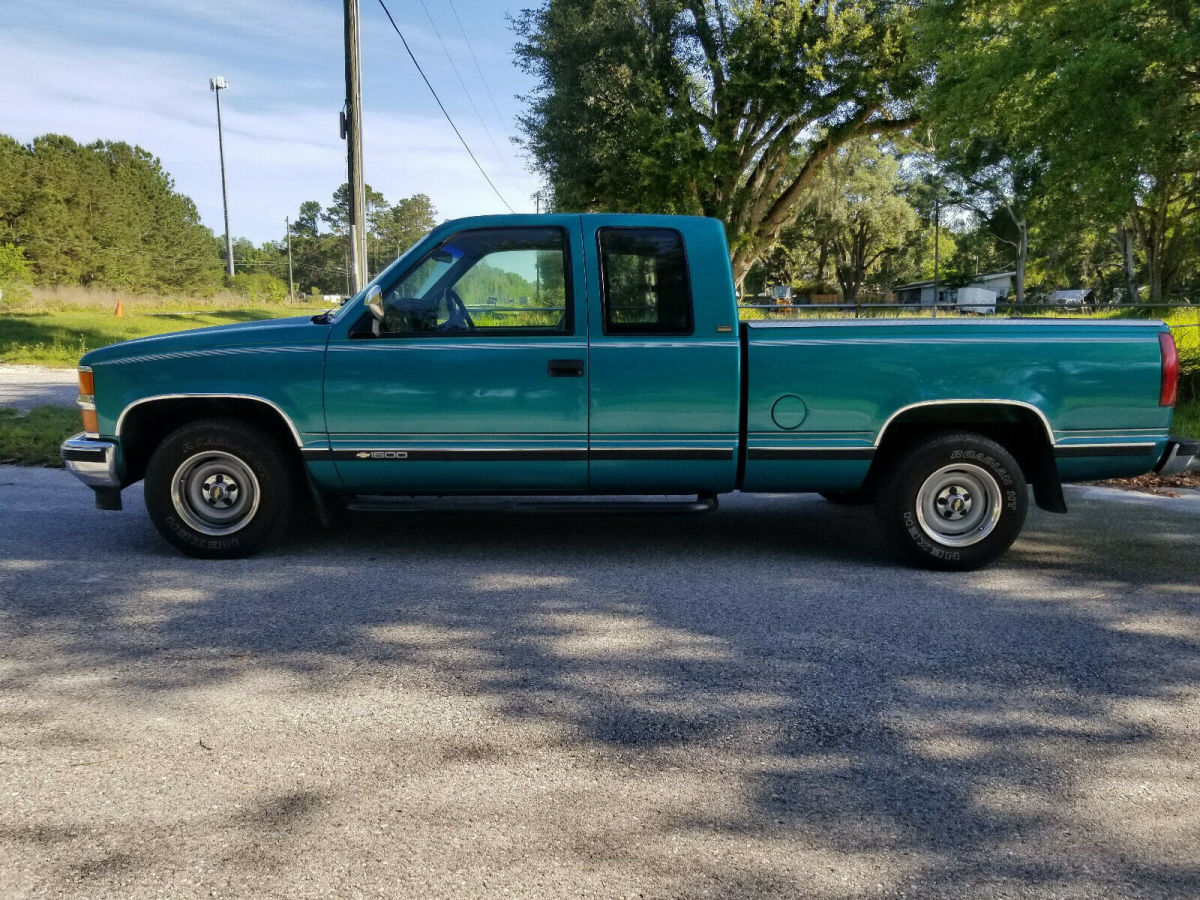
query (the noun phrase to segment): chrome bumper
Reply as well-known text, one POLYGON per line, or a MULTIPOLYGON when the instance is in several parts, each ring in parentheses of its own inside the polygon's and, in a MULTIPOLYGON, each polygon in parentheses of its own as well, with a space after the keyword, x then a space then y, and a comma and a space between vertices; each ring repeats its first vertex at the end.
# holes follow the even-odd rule
POLYGON ((121 485, 116 466, 116 445, 107 441, 85 438, 82 433, 67 439, 61 446, 60 452, 65 468, 89 487, 119 489, 121 485))
POLYGON ((1179 437, 1171 437, 1161 460, 1155 468, 1155 472, 1161 475, 1176 475, 1199 466, 1200 442, 1192 439, 1179 437))

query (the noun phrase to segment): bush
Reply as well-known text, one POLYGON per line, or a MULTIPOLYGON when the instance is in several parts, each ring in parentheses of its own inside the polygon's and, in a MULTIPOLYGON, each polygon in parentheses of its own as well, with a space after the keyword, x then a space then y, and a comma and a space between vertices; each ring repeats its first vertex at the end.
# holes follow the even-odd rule
POLYGON ((1181 403, 1200 400, 1200 326, 1177 326, 1172 329, 1175 338, 1179 357, 1179 399, 1181 403))
POLYGON ((791 285, 794 295, 800 294, 807 295, 821 295, 840 294, 840 286, 831 282, 823 282, 815 281, 804 281, 796 282, 791 285))
POLYGON ((0 246, 0 305, 10 306, 25 303, 31 298, 32 273, 25 258, 23 248, 7 243, 0 246))
POLYGON ((266 273, 239 273, 226 278, 226 284, 229 289, 245 297, 252 303, 283 303, 287 298, 287 285, 279 279, 266 273))

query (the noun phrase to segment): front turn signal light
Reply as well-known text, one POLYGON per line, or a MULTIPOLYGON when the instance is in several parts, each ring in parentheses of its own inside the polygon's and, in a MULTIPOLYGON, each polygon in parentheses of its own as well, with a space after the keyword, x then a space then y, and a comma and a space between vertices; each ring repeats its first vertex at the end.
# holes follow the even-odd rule
POLYGON ((78 371, 79 396, 77 402, 81 409, 82 421, 84 432, 90 436, 98 436, 98 418, 94 401, 94 376, 91 367, 79 366, 78 371))

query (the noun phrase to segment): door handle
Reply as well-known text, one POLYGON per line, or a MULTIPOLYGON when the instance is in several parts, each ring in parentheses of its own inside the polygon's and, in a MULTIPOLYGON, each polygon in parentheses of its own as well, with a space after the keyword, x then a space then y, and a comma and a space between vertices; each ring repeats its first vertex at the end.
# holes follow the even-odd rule
POLYGON ((584 361, 580 359, 553 359, 548 361, 547 366, 547 371, 550 377, 581 377, 584 373, 584 361))

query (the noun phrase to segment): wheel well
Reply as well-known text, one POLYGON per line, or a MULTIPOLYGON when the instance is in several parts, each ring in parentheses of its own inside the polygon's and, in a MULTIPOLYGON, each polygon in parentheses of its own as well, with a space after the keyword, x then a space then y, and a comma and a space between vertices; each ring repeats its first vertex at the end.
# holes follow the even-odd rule
POLYGON ((197 397, 193 398, 166 398, 142 403, 129 410, 121 423, 119 435, 125 466, 125 484, 130 484, 144 477, 146 467, 154 451, 169 434, 185 424, 207 418, 235 419, 258 427, 273 437, 281 449, 289 448, 298 467, 301 463, 294 434, 288 422, 278 410, 264 402, 246 398, 197 397))
POLYGON ((888 465, 910 447, 937 432, 964 431, 980 434, 1001 444, 1018 462, 1026 480, 1034 489, 1036 502, 1041 508, 1057 512, 1066 512, 1056 463, 1044 420, 1034 410, 1013 404, 940 404, 917 407, 902 413, 887 425, 876 452, 874 461, 868 474, 867 485, 872 487, 888 465))

